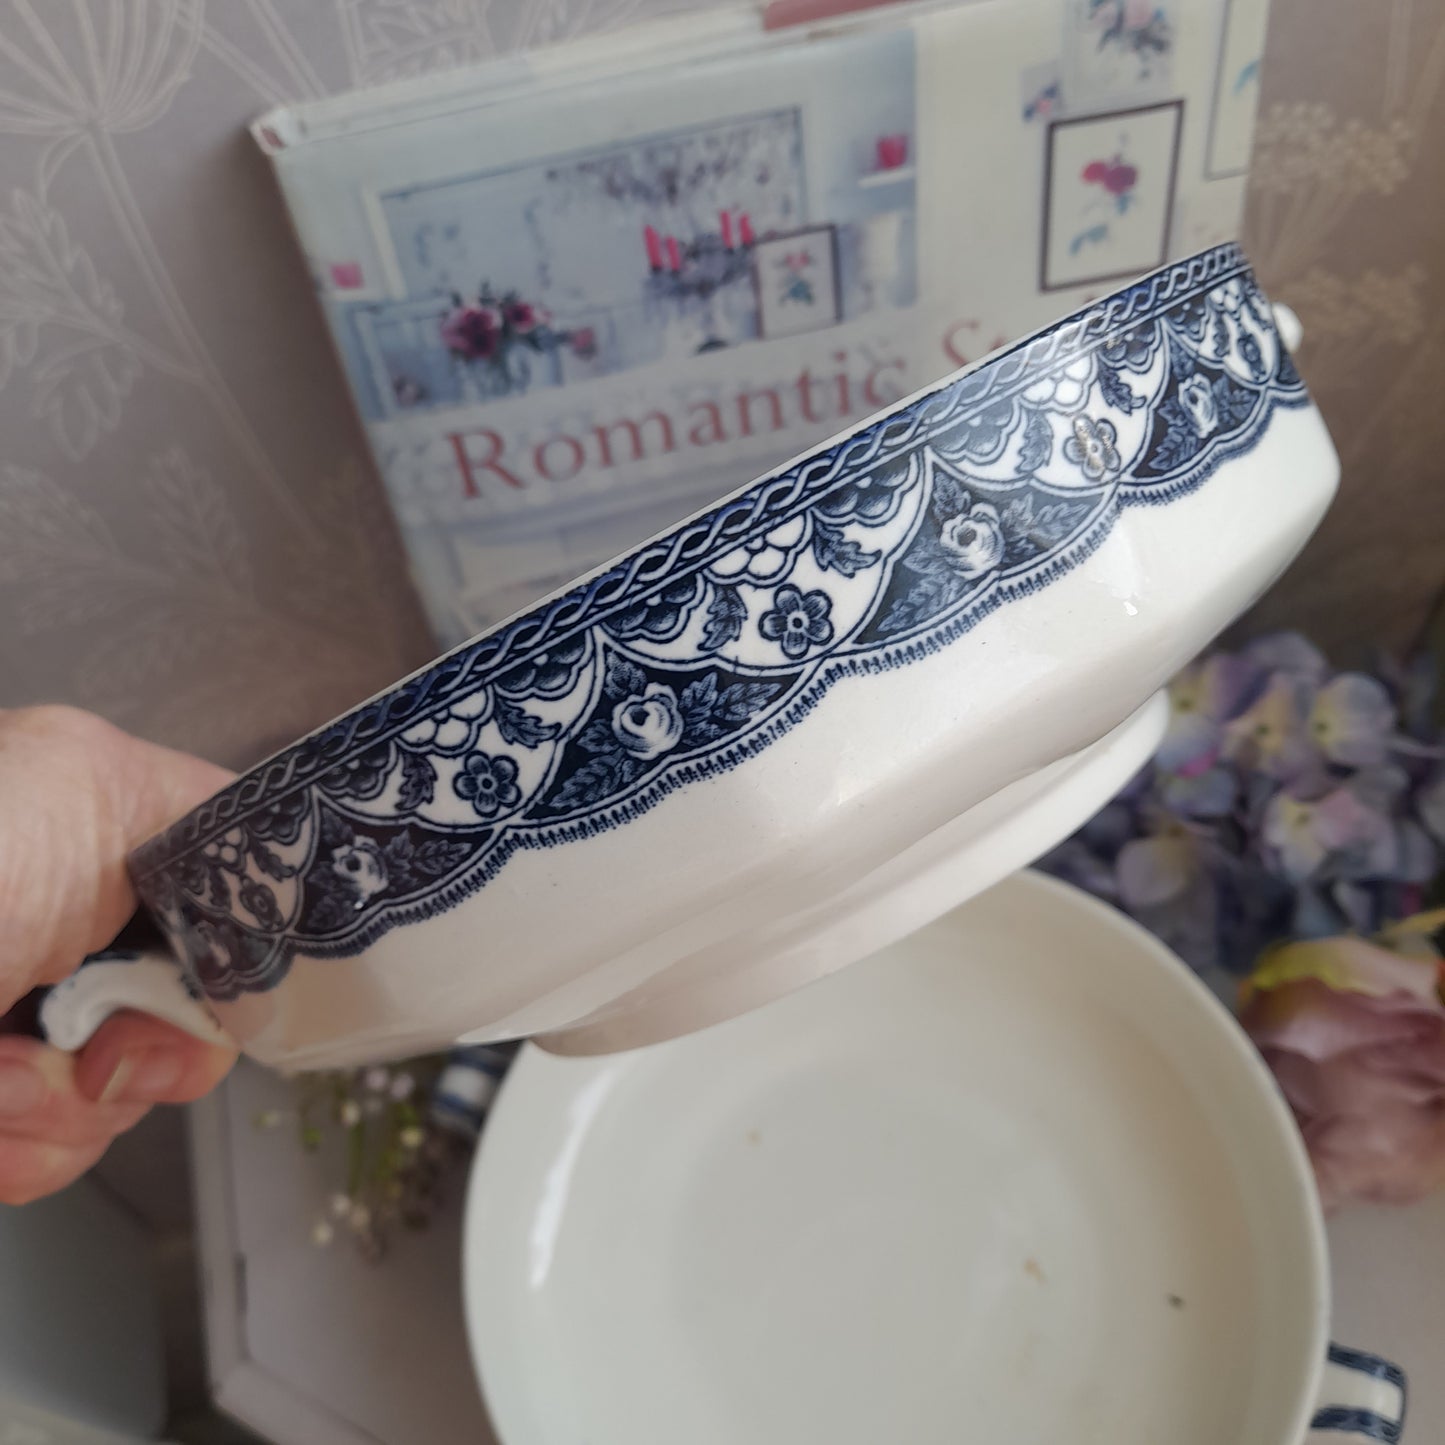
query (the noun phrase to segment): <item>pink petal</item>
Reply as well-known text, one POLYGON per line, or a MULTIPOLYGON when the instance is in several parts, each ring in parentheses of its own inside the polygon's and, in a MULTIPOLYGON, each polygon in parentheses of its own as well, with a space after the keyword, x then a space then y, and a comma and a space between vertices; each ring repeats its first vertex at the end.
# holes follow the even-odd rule
POLYGON ((1412 1203, 1445 1184, 1445 1116, 1431 1111, 1403 1108, 1361 1116, 1346 1116, 1309 1127, 1304 1132, 1324 1204, 1330 1210, 1351 1199, 1382 1204, 1412 1203))
POLYGON ((1311 1120, 1323 1114, 1326 1096, 1324 1083, 1319 1064, 1299 1054, 1266 1048, 1261 1053, 1302 1127, 1311 1120))
POLYGON ((1271 1049, 1266 1056, 1292 1105, 1306 1118, 1366 1114, 1402 1106, 1445 1109, 1445 1031, 1437 1027, 1405 1040, 1347 1051, 1322 1063, 1298 1054, 1271 1049))
POLYGON ((1438 1000, 1428 1003, 1403 990, 1382 996, 1335 991, 1312 978, 1253 994, 1240 1013, 1240 1022, 1259 1048, 1291 1052, 1320 1063, 1348 1050, 1384 1044, 1404 1045, 1417 1037, 1416 1026, 1421 1014, 1445 1018, 1438 1000))

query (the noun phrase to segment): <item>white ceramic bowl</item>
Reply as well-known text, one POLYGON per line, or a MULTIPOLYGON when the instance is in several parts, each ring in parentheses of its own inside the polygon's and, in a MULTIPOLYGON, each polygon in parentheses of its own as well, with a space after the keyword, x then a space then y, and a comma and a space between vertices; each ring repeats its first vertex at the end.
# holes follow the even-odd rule
MULTIPOLYGON (((1170 267, 868 421, 446 657, 254 769, 134 854, 134 878, 216 1021, 258 1059, 282 1066, 315 1066, 414 1053, 453 1042, 543 1034, 560 1050, 612 1049, 693 1029, 786 992, 927 922, 906 889, 919 868, 953 880, 919 895, 949 905, 991 881, 999 827, 1010 830, 1013 867, 1067 835, 1148 755, 1163 716, 1145 700, 1272 582, 1314 528, 1337 484, 1337 458, 1244 258, 1228 245, 1170 267)), ((52 999, 48 1022, 71 1043, 117 1002, 167 1009, 142 989, 143 969, 90 968, 52 999)))
POLYGON ((1326 1372, 1329 1280, 1321 1215, 1301 1141, 1265 1067, 1235 1023, 1178 960, 1131 921, 1062 883, 1020 874, 890 949, 791 997, 708 1031, 627 1054, 577 1060, 524 1049, 493 1108, 474 1169, 465 1222, 464 1296, 469 1331, 489 1407, 504 1445, 954 1445, 963 1440, 1029 1445, 1298 1445, 1310 1425, 1339 1439, 1398 1440, 1404 1377, 1374 1357, 1334 1349, 1326 1372))

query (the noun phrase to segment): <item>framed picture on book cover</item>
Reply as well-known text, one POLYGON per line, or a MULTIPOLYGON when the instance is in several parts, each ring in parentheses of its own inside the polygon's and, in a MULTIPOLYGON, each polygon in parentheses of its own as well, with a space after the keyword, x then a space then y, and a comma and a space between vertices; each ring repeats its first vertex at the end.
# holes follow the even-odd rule
POLYGON ((1179 13, 1192 7, 1175 0, 1066 0, 1062 62, 1064 92, 1072 110, 1096 111, 1160 100, 1179 93, 1174 77, 1174 62, 1179 29, 1179 13))
POLYGON ((1043 291, 1129 278, 1163 265, 1167 258, 1184 102, 1172 102, 1052 122, 1048 127, 1040 284, 1043 291))
POLYGON ((837 233, 834 224, 821 224, 769 237, 756 243, 752 255, 752 277, 756 297, 759 337, 768 339, 804 333, 835 325, 843 318, 837 252, 837 233))
POLYGON ((1252 144, 1256 108, 1258 103, 1260 68, 1267 21, 1267 5, 1261 0, 1225 0, 1211 111, 1205 174, 1210 179, 1242 176, 1247 172, 1252 144))

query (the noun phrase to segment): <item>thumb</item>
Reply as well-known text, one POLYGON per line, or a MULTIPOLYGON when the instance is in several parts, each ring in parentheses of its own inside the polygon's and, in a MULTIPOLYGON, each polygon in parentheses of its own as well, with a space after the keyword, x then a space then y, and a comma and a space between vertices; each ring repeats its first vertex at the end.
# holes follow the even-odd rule
POLYGON ((62 706, 0 711, 0 935, 0 1013, 35 986, 67 977, 85 955, 109 944, 133 912, 138 902, 124 864, 130 850, 231 780, 228 773, 213 764, 132 737, 91 714, 62 706))

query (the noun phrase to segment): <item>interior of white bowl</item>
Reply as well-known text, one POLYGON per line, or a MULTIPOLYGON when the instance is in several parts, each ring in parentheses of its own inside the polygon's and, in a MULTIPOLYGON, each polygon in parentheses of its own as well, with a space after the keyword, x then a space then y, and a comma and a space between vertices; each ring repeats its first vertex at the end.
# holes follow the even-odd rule
POLYGON ((1268 1076, 1235 1024, 1170 954, 1126 920, 1059 883, 1021 875, 895 947, 758 1012, 686 1039, 604 1059, 562 1059, 527 1050, 491 1118, 469 1198, 464 1288, 470 1331, 490 1405, 506 1444, 779 1445, 988 1440, 1160 1445, 1287 1445, 1301 1438, 1324 1355, 1328 1306, 1323 1231, 1301 1144, 1268 1076))

